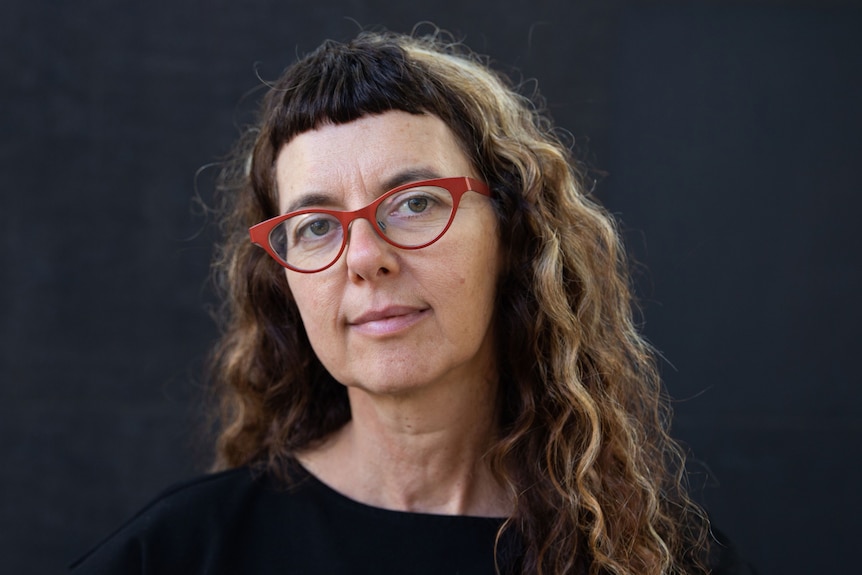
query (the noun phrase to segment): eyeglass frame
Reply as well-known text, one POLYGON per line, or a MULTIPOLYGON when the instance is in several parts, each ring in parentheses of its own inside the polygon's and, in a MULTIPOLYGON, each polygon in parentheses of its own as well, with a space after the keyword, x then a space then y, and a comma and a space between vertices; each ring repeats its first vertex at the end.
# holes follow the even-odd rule
POLYGON ((438 241, 451 227, 463 196, 467 192, 472 191, 491 198, 491 191, 488 185, 481 181, 468 176, 437 178, 411 182, 396 187, 384 193, 368 205, 353 211, 334 210, 315 208, 301 209, 267 219, 248 228, 251 242, 265 250, 267 254, 283 267, 299 273, 317 273, 325 270, 334 265, 341 257, 348 243, 350 225, 357 219, 364 219, 369 222, 377 235, 391 245, 399 249, 416 250, 427 247, 438 241), (409 188, 432 186, 446 189, 452 195, 452 210, 447 223, 438 235, 429 241, 417 246, 404 246, 393 241, 386 236, 377 221, 376 210, 387 198, 409 188), (270 244, 269 237, 274 228, 290 218, 309 213, 317 213, 332 216, 338 220, 343 230, 341 246, 332 261, 325 266, 312 270, 302 270, 290 265, 277 254, 270 244))

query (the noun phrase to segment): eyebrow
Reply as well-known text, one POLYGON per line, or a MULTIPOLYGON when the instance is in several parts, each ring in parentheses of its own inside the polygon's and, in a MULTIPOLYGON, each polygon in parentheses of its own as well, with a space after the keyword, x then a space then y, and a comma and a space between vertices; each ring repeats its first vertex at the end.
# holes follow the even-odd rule
POLYGON ((442 177, 438 172, 431 168, 421 167, 402 171, 384 181, 384 193, 397 187, 408 183, 431 179, 436 179, 442 177))
POLYGON ((283 213, 285 214, 315 206, 334 205, 334 200, 332 196, 328 194, 317 192, 310 192, 312 193, 305 194, 296 199, 287 206, 283 213))
MULTIPOLYGON (((408 183, 431 179, 442 178, 437 171, 431 168, 422 167, 404 170, 385 180, 383 183, 381 194, 408 183)), ((287 206, 283 213, 285 214, 300 210, 317 206, 331 206, 336 203, 333 195, 322 192, 309 192, 298 197, 287 206)))

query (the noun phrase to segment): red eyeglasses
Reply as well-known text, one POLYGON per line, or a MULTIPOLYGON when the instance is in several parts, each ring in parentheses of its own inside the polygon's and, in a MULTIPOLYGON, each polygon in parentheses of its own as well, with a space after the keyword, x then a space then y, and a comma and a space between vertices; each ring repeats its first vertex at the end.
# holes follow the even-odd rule
POLYGON ((463 194, 472 191, 490 197, 490 190, 486 184, 470 177, 454 177, 419 181, 399 186, 387 192, 365 207, 352 212, 321 209, 303 209, 269 219, 253 226, 249 230, 251 241, 262 248, 281 265, 296 272, 313 273, 327 269, 339 259, 348 242, 348 230, 353 221, 361 218, 369 221, 379 236, 391 245, 404 249, 419 249, 429 246, 441 238, 451 225, 463 194))

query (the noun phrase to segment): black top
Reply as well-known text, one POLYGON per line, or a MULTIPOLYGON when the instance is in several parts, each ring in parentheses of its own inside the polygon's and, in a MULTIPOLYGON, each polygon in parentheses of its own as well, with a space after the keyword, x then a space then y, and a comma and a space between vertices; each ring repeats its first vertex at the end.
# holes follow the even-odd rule
MULTIPOLYGON (((291 474, 297 479, 291 488, 285 488, 267 475, 255 476, 248 468, 240 468, 192 480, 169 489, 71 567, 75 575, 179 575, 410 574, 458 574, 495 575, 494 541, 503 519, 437 515, 386 510, 359 503, 341 495, 301 468, 291 474)), ((504 540, 498 548, 501 572, 508 572, 517 554, 517 545, 504 540)), ((726 553, 715 574, 743 574, 734 555, 726 553)))

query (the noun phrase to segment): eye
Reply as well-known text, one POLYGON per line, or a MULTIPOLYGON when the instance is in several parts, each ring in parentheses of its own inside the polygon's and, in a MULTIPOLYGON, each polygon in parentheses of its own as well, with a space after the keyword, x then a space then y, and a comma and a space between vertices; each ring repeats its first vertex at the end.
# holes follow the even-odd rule
POLYGON ((433 186, 421 185, 391 194, 378 206, 376 214, 379 229, 385 233, 387 237, 405 245, 420 243, 425 240, 424 235, 439 232, 447 223, 452 212, 453 202, 451 194, 444 188, 433 186), (410 228, 414 234, 420 228, 423 233, 422 239, 402 237, 402 233, 410 228))
POLYGON ((432 187, 411 189, 392 197, 383 204, 382 208, 389 218, 414 218, 418 216, 424 217, 435 214, 451 201, 446 201, 445 190, 440 191, 432 187))
POLYGON ((295 243, 317 241, 328 237, 338 230, 339 226, 339 222, 330 216, 319 214, 312 214, 304 216, 300 216, 296 218, 292 218, 293 222, 291 236, 295 243))
POLYGON ((323 220, 317 220, 308 224, 303 230, 316 236, 321 236, 326 234, 329 230, 331 226, 329 221, 323 220))
POLYGON ((404 204, 411 212, 418 213, 425 211, 428 206, 429 202, 429 197, 420 197, 418 196, 409 198, 404 204))

